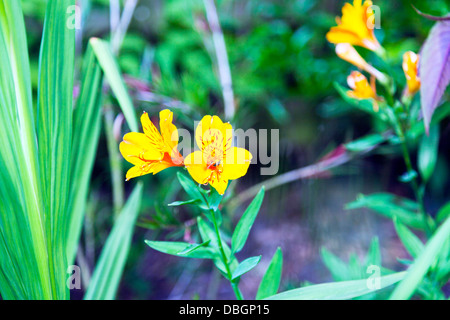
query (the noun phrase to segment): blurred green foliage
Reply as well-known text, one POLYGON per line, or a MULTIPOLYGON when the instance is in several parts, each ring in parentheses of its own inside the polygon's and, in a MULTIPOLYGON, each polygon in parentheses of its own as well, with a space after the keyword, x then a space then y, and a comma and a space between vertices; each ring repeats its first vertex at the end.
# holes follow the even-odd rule
MULTIPOLYGON (((330 148, 367 133, 373 124, 368 116, 352 111, 337 93, 333 83, 337 82, 345 86, 347 76, 354 67, 336 57, 333 45, 326 41, 325 34, 334 23, 345 1, 323 0, 216 0, 222 29, 225 35, 238 111, 234 121, 236 127, 249 128, 280 128, 280 172, 287 171, 313 163, 330 148)), ((190 106, 187 112, 197 119, 206 114, 223 115, 223 105, 214 52, 202 0, 140 0, 120 51, 119 64, 124 73, 145 83, 153 92, 190 106)), ((390 62, 397 66, 393 75, 400 85, 405 82, 401 66, 402 54, 408 50, 418 51, 434 22, 417 15, 411 6, 412 2, 421 11, 436 15, 444 15, 450 11, 448 0, 410 1, 373 0, 381 10, 381 29, 375 32, 388 52, 390 62)), ((162 232, 169 238, 180 238, 190 229, 185 224, 197 214, 166 205, 174 200, 180 189, 179 184, 173 183, 176 169, 171 168, 155 176, 142 177, 145 186, 141 226, 162 232)), ((111 196, 106 144, 104 140, 100 144, 92 183, 93 205, 102 208, 92 220, 88 220, 83 241, 94 238, 100 243, 106 236, 105 223, 113 218, 105 215, 111 205, 111 196), (92 227, 97 230, 94 235, 88 232, 92 227)), ((109 0, 81 0, 77 2, 83 7, 83 34, 81 44, 85 47, 89 38, 93 36, 109 39, 109 0)), ((37 87, 38 50, 42 31, 42 23, 45 12, 45 0, 22 0, 27 25, 33 83, 37 87)), ((124 282, 136 291, 126 287, 122 289, 128 298, 161 297, 164 293, 153 292, 149 278, 139 283, 133 275, 146 266, 139 258, 146 249, 142 242, 132 252, 124 282)), ((160 104, 136 99, 135 106, 138 114, 144 110, 155 115, 161 108, 160 104)), ((192 122, 185 112, 174 110, 180 122, 192 131, 192 122)), ((445 158, 439 158, 437 166, 442 173, 449 172, 445 158)), ((283 187, 283 193, 274 192, 277 202, 281 203, 280 194, 287 200, 291 189, 283 187)), ((262 179, 255 171, 242 185, 249 185, 262 179)), ((432 179, 431 184, 438 193, 448 179, 438 182, 432 179)), ((359 50, 368 61, 379 62, 371 52, 359 50)), ((288 211, 288 205, 281 205, 277 213, 288 211)), ((158 238, 158 233, 153 231, 150 238, 158 238)), ((124 161, 123 170, 129 169, 129 164, 124 161)), ((137 232, 146 232, 144 227, 137 232)))

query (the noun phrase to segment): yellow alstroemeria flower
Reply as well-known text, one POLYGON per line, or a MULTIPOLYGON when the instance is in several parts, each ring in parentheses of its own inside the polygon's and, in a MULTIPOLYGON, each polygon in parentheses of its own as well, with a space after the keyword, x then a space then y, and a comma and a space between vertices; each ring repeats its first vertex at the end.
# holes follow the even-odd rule
POLYGON ((407 82, 407 95, 411 96, 415 94, 420 88, 421 83, 418 75, 418 71, 419 55, 411 51, 407 51, 403 56, 403 64, 402 64, 405 75, 407 82))
POLYGON ((379 80, 381 83, 385 84, 389 82, 389 80, 387 76, 366 62, 352 45, 348 43, 340 43, 336 45, 336 53, 338 57, 344 60, 369 73, 379 80))
POLYGON ((232 147, 232 126, 228 123, 223 123, 219 117, 207 115, 203 118, 197 127, 195 133, 196 142, 200 150, 192 153, 187 156, 184 163, 189 173, 196 182, 202 184, 210 184, 220 194, 224 194, 228 185, 228 181, 238 179, 246 174, 252 158, 251 152, 243 148, 232 147))
POLYGON ((183 158, 177 150, 178 140, 178 131, 173 122, 173 114, 170 110, 166 109, 160 112, 160 127, 161 133, 159 133, 155 125, 151 122, 147 113, 144 113, 141 117, 141 121, 144 133, 140 133, 132 132, 125 135, 120 145, 120 151, 122 155, 126 160, 134 165, 126 174, 126 180, 136 177, 151 173, 155 174, 169 167, 178 166, 183 166, 183 158))
POLYGON ((372 1, 365 1, 363 5, 362 0, 354 0, 353 5, 347 2, 342 9, 342 18, 337 17, 337 22, 338 26, 332 27, 326 36, 328 41, 335 44, 342 43, 347 43, 358 46, 361 46, 373 51, 377 51, 381 49, 381 46, 375 37, 373 28, 368 24, 374 21, 374 13, 372 9, 372 1))
POLYGON ((372 99, 374 103, 374 110, 378 112, 378 102, 383 100, 377 96, 374 81, 370 84, 366 77, 358 71, 353 71, 347 78, 347 82, 349 86, 352 90, 347 91, 347 95, 353 98, 361 100, 368 99, 372 99))

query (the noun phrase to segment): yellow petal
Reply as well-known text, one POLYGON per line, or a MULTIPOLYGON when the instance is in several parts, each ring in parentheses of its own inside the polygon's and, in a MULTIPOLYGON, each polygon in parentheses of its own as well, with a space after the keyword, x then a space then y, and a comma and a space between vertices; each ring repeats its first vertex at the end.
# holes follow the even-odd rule
POLYGON ((164 161, 156 161, 154 162, 143 162, 142 161, 140 165, 135 165, 135 166, 129 169, 126 175, 126 179, 127 181, 133 178, 142 176, 148 174, 154 174, 158 173, 163 170, 173 166, 172 164, 164 161))
POLYGON ((421 83, 418 75, 418 71, 419 55, 418 55, 411 51, 407 51, 403 56, 403 62, 402 66, 404 71, 407 82, 407 87, 409 94, 415 94, 420 88, 421 83))
POLYGON ((372 22, 374 18, 374 13, 371 9, 372 3, 371 1, 365 1, 363 5, 361 0, 354 0, 353 5, 347 2, 342 9, 342 18, 336 20, 338 21, 338 27, 332 27, 326 36, 328 41, 332 43, 348 43, 354 45, 365 47, 370 50, 376 51, 381 47, 374 35, 373 26, 369 26, 369 22, 372 22))
POLYGON ((247 150, 243 148, 232 147, 226 154, 223 165, 223 171, 221 175, 224 179, 231 180, 238 179, 246 174, 252 159, 252 154, 247 150))
POLYGON ((203 158, 203 155, 201 151, 196 151, 186 156, 184 163, 188 171, 191 176, 197 183, 202 184, 207 183, 212 171, 207 165, 203 158))
POLYGON ((219 194, 223 195, 225 192, 227 188, 228 184, 228 179, 225 179, 223 175, 224 174, 218 174, 217 172, 213 172, 211 175, 209 183, 219 194))
POLYGON ((161 160, 164 155, 163 151, 150 141, 148 137, 141 133, 130 132, 124 136, 123 141, 120 145, 120 151, 123 157, 128 161, 133 163, 135 157, 142 160, 161 160))
POLYGON ((371 99, 369 98, 377 99, 376 94, 370 85, 366 77, 357 71, 353 71, 348 77, 347 80, 349 87, 354 91, 348 91, 348 95, 353 98, 360 99, 371 99))
POLYGON ((176 127, 173 123, 173 114, 170 110, 166 109, 160 112, 160 125, 161 135, 163 139, 165 144, 169 147, 169 153, 177 147, 179 138, 178 131, 176 127))
POLYGON ((359 46, 364 46, 362 41, 360 37, 354 32, 353 31, 344 29, 340 27, 332 27, 328 33, 326 34, 326 38, 329 42, 337 44, 340 43, 348 43, 352 45, 359 46))
POLYGON ((221 147, 224 151, 231 146, 232 140, 232 128, 231 124, 227 123, 223 123, 219 117, 207 115, 203 117, 196 129, 195 136, 197 144, 202 151, 205 147, 213 142, 217 142, 217 138, 219 138, 221 143, 221 147), (217 134, 219 130, 221 134, 217 134))
POLYGON ((126 178, 127 181, 133 178, 142 176, 143 175, 148 174, 148 172, 146 172, 139 166, 134 166, 127 171, 126 178))
POLYGON ((139 176, 152 173, 153 174, 159 173, 161 171, 170 167, 178 166, 172 162, 170 156, 166 153, 162 160, 158 160, 144 161, 136 158, 134 162, 135 166, 128 171, 126 176, 127 180, 139 176))
POLYGON ((145 136, 147 136, 148 140, 148 143, 154 146, 154 148, 159 150, 162 152, 166 151, 166 147, 163 138, 155 126, 151 121, 147 113, 143 113, 141 117, 141 122, 145 136))
POLYGON ((368 65, 366 61, 363 59, 352 45, 348 43, 338 43, 336 46, 336 54, 342 59, 356 66, 361 69, 366 70, 368 65))

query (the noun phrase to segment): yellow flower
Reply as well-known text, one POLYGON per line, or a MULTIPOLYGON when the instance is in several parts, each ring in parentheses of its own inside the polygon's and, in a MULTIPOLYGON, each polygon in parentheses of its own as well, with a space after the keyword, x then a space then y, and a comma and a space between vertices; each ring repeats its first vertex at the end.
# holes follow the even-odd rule
POLYGON ((216 189, 219 194, 224 194, 228 185, 228 181, 238 179, 246 174, 252 158, 251 152, 243 148, 232 147, 232 126, 228 123, 223 123, 219 117, 207 115, 203 118, 197 127, 195 133, 196 142, 200 150, 192 153, 187 156, 184 163, 189 173, 196 182, 202 184, 209 184, 216 189))
POLYGON ((354 0, 353 5, 346 3, 342 9, 342 18, 337 17, 337 22, 338 26, 332 27, 326 36, 328 41, 335 44, 342 43, 347 43, 358 46, 361 46, 373 51, 377 51, 381 49, 381 46, 375 37, 373 27, 368 24, 373 23, 374 13, 372 9, 372 1, 365 1, 363 5, 361 0, 354 0))
POLYGON ((159 133, 155 126, 150 120, 148 114, 144 113, 141 117, 141 121, 144 133, 140 133, 132 132, 125 135, 120 145, 120 151, 122 155, 126 160, 134 165, 126 174, 126 180, 136 177, 151 173, 155 174, 169 167, 178 166, 183 166, 183 158, 177 150, 178 140, 178 131, 173 122, 173 114, 170 110, 166 109, 160 112, 160 127, 161 133, 159 133))
POLYGON ((418 75, 418 71, 419 55, 418 55, 411 51, 407 51, 403 56, 403 64, 402 64, 405 75, 407 82, 407 95, 413 96, 420 88, 421 83, 418 75))
POLYGON ((365 99, 373 99, 375 102, 374 106, 377 111, 378 108, 376 102, 382 100, 377 95, 375 89, 375 83, 369 84, 367 79, 364 75, 357 71, 353 71, 347 78, 347 83, 352 90, 347 91, 347 95, 353 98, 362 100, 365 99))
POLYGON ((344 60, 369 73, 378 79, 382 84, 387 84, 389 80, 387 76, 369 64, 361 57, 357 51, 351 44, 347 43, 340 43, 336 45, 336 53, 338 57, 344 60))

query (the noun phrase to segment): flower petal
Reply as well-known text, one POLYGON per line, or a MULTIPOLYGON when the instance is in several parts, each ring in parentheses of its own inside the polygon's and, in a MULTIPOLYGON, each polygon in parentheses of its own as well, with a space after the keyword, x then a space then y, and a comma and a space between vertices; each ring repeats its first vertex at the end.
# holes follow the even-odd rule
POLYGON ((167 154, 165 154, 164 160, 150 161, 135 160, 135 166, 128 170, 126 177, 127 180, 136 177, 152 173, 153 175, 161 171, 170 167, 176 166, 171 160, 170 156, 167 154))
POLYGON ((225 192, 227 188, 228 184, 228 179, 225 179, 222 173, 220 176, 217 172, 213 172, 212 174, 209 182, 212 187, 221 195, 223 195, 225 192))
POLYGON ((143 129, 145 135, 146 135, 148 139, 148 143, 149 143, 154 146, 154 148, 159 150, 162 152, 166 151, 165 150, 165 144, 163 138, 155 126, 151 121, 147 113, 144 113, 141 117, 141 122, 143 129))
POLYGON ((179 138, 178 131, 176 127, 173 123, 173 114, 170 110, 166 109, 161 111, 159 115, 160 117, 160 125, 161 135, 163 139, 165 144, 168 148, 169 153, 177 147, 179 138))
POLYGON ((342 9, 342 18, 338 19, 338 27, 332 27, 326 36, 328 41, 332 43, 348 43, 354 45, 365 47, 370 50, 376 51, 381 47, 374 34, 373 26, 369 26, 369 23, 374 23, 374 13, 372 9, 372 1, 365 1, 363 5, 361 0, 354 0, 353 5, 347 2, 342 9))
POLYGON ((220 137, 222 146, 221 149, 225 150, 231 146, 232 140, 232 128, 231 124, 227 123, 223 123, 221 119, 217 116, 212 116, 208 115, 203 117, 196 129, 195 136, 198 147, 203 150, 205 147, 213 142, 218 142, 216 140, 212 140, 213 136, 214 138, 220 137), (216 132, 220 131, 221 135, 216 132))
POLYGON ((147 136, 141 133, 130 132, 124 136, 123 141, 120 145, 120 151, 123 157, 129 162, 134 163, 133 161, 139 161, 134 158, 146 161, 153 160, 161 160, 165 154, 161 150, 151 143, 147 136))
POLYGON ((184 163, 189 173, 196 182, 200 184, 204 184, 207 183, 212 171, 207 165, 203 158, 203 155, 201 151, 196 151, 186 156, 184 163))
POLYGON ((223 165, 223 171, 221 175, 222 179, 231 180, 237 179, 245 175, 247 172, 252 159, 252 154, 247 150, 243 148, 232 147, 226 154, 223 165))

